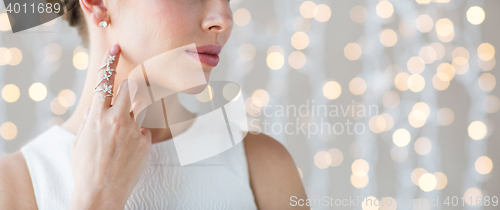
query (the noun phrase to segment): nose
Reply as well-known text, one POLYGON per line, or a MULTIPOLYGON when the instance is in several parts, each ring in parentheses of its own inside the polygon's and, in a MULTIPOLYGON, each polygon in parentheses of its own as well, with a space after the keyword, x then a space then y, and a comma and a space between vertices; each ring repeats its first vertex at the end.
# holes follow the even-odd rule
POLYGON ((233 22, 232 14, 231 10, 226 2, 226 0, 222 0, 217 3, 213 4, 209 9, 205 18, 202 23, 202 28, 206 31, 212 33, 221 33, 232 30, 233 22))

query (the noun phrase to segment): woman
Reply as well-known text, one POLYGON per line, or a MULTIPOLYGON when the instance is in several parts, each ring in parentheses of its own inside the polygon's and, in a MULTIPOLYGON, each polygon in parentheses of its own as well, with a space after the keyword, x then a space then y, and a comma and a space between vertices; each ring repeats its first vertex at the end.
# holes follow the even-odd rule
MULTIPOLYGON (((168 156, 174 153, 170 129, 149 129, 138 127, 130 110, 136 105, 131 103, 128 93, 129 85, 125 80, 132 69, 149 58, 172 49, 193 43, 198 46, 223 47, 230 35, 233 22, 228 0, 154 0, 144 1, 122 0, 80 0, 78 7, 64 16, 71 25, 77 27, 80 35, 90 51, 90 64, 82 94, 74 113, 62 126, 54 126, 31 142, 20 151, 0 159, 0 209, 206 209, 280 209, 299 208, 291 206, 291 199, 306 199, 306 195, 295 165, 287 150, 277 141, 263 134, 248 134, 240 144, 221 154, 224 159, 230 159, 229 165, 222 167, 164 167, 147 165, 154 156, 168 156), (102 67, 103 60, 112 69, 116 69, 116 75, 102 67), (109 82, 101 78, 111 75, 109 82), (103 90, 111 85, 111 90, 103 90)), ((203 71, 208 75, 218 61, 218 52, 212 53, 209 61, 202 62, 203 71)))

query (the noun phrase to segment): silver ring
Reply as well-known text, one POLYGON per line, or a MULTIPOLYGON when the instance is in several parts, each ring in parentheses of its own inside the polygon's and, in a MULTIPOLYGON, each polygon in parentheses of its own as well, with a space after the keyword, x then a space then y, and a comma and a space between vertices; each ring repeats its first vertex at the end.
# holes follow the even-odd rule
POLYGON ((98 92, 103 92, 101 93, 100 94, 100 99, 104 101, 104 98, 107 97, 112 97, 113 95, 113 88, 112 90, 113 85, 109 85, 109 86, 105 84, 104 83, 104 88, 95 89, 94 92, 94 94, 98 92), (106 95, 102 94, 104 93, 109 93, 106 95))
POLYGON ((113 85, 107 86, 105 83, 104 86, 106 88, 102 89, 97 89, 97 87, 106 79, 108 82, 114 71, 116 75, 116 73, 115 69, 111 69, 110 67, 110 63, 111 65, 115 59, 115 58, 114 54, 113 56, 109 55, 109 57, 107 60, 98 70, 99 71, 104 68, 106 68, 104 72, 104 77, 98 82, 94 88, 94 93, 101 91, 110 93, 107 95, 103 95, 101 92, 101 99, 104 99, 104 97, 112 96, 112 89, 111 89, 113 85))

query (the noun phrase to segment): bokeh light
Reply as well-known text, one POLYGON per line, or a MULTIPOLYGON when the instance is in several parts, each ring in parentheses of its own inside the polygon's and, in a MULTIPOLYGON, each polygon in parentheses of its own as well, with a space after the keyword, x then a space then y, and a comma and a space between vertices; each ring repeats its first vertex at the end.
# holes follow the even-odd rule
POLYGON ((500 100, 497 96, 493 95, 489 95, 484 99, 483 104, 484 109, 489 113, 496 113, 500 108, 500 100))
POLYGON ((426 174, 422 174, 419 179, 419 187, 425 192, 429 192, 435 189, 437 185, 437 180, 435 176, 433 174, 429 173, 424 173, 426 174))
POLYGON ((495 67, 496 64, 496 60, 494 56, 491 60, 485 61, 479 58, 478 61, 479 66, 482 70, 486 71, 490 71, 491 70, 495 67))
POLYGON ((342 163, 344 158, 343 159, 343 154, 339 149, 333 148, 335 149, 331 149, 327 152, 330 154, 332 160, 330 166, 334 167, 338 166, 342 163))
POLYGON ((236 10, 233 15, 233 20, 236 25, 240 26, 244 26, 248 24, 251 20, 251 16, 250 12, 247 9, 241 8, 237 10, 236 10))
POLYGON ((428 15, 427 14, 423 14, 418 17, 417 16, 416 23, 416 27, 420 32, 425 33, 426 33, 431 31, 434 25, 432 18, 428 15))
POLYGON ((0 65, 5 65, 9 63, 12 57, 11 52, 9 49, 2 47, 0 49, 0 65))
POLYGON ((395 45, 397 43, 398 39, 396 32, 394 30, 387 28, 388 29, 384 29, 380 34, 380 42, 386 47, 391 47, 395 45))
POLYGON ((291 67, 295 69, 300 69, 304 67, 306 63, 306 58, 305 54, 300 51, 295 51, 291 53, 288 58, 288 62, 291 67))
POLYGON ((11 27, 9 19, 7 13, 1 13, 0 16, 0 31, 10 31, 11 29, 11 27))
POLYGON ((451 125, 453 122, 455 118, 454 113, 450 108, 442 108, 438 111, 437 116, 437 120, 441 125, 446 126, 451 125))
POLYGON ((366 173, 365 175, 360 177, 355 175, 356 174, 351 174, 350 179, 352 185, 356 188, 362 188, 366 187, 369 182, 369 177, 366 173))
POLYGON ((380 205, 380 210, 396 210, 397 208, 397 202, 394 198, 390 197, 383 197, 383 201, 381 201, 382 205, 380 205))
POLYGON ((437 72, 433 77, 432 81, 433 85, 437 90, 442 91, 448 88, 450 84, 450 81, 449 76, 444 73, 437 72))
POLYGON ((412 74, 412 75, 408 77, 407 84, 409 89, 414 92, 419 92, 423 90, 425 86, 425 81, 424 77, 418 74, 412 74))
POLYGON ((494 58, 495 52, 495 48, 489 43, 483 43, 477 48, 477 52, 480 59, 484 61, 488 61, 494 58))
POLYGON ((10 122, 4 122, 0 127, 0 135, 6 140, 12 140, 16 137, 18 132, 17 127, 14 123, 10 122))
POLYGON ((409 59, 407 63, 407 67, 410 72, 414 74, 420 74, 424 71, 425 67, 425 62, 422 58, 415 56, 409 59))
POLYGON ((490 91, 494 89, 496 85, 496 78, 490 73, 483 73, 479 78, 478 84, 481 89, 485 91, 490 91))
POLYGON ((411 174, 411 177, 412 183, 418 186, 419 186, 419 180, 423 174, 427 173, 427 171, 425 169, 421 168, 416 168, 416 170, 415 168, 411 174))
POLYGON ((469 8, 466 14, 467 18, 467 19, 470 23, 474 25, 478 25, 482 23, 484 21, 485 17, 485 13, 483 9, 481 7, 477 6, 473 6, 469 8))
POLYGON ((60 91, 58 95, 58 99, 60 104, 64 106, 65 105, 68 107, 70 107, 74 105, 76 101, 76 97, 75 93, 71 90, 69 89, 65 89, 61 91, 60 91))
POLYGON ((381 1, 377 4, 376 8, 376 12, 379 17, 383 18, 387 18, 391 17, 394 12, 394 9, 392 4, 388 1, 381 1))
POLYGON ((362 177, 368 174, 370 168, 368 162, 363 159, 357 159, 352 163, 351 168, 353 174, 359 177, 362 177))
POLYGON ((426 64, 430 64, 434 62, 437 58, 437 53, 435 49, 433 47, 429 46, 423 46, 419 52, 419 56, 425 63, 426 64))
POLYGON ((44 100, 47 95, 47 91, 46 86, 41 83, 34 83, 30 86, 29 91, 29 95, 32 100, 36 101, 40 101, 44 100))
POLYGON ((18 100, 20 96, 20 91, 18 87, 16 85, 12 84, 6 84, 2 89, 2 98, 7 102, 12 103, 18 100))
POLYGON ((483 175, 488 174, 490 173, 493 167, 493 163, 491 159, 489 157, 485 156, 482 156, 478 158, 477 159, 475 162, 475 169, 478 173, 483 175))
POLYGON ((468 133, 470 137, 474 140, 480 140, 484 138, 487 134, 487 128, 485 124, 483 122, 479 121, 475 121, 471 123, 468 128, 468 133))
POLYGON ((58 115, 62 115, 62 114, 66 113, 68 105, 65 99, 60 100, 59 97, 57 97, 53 99, 50 104, 51 110, 54 114, 58 115))
POLYGON ((470 54, 468 50, 464 47, 457 47, 453 50, 452 54, 452 58, 455 59, 459 57, 462 57, 466 59, 467 60, 471 59, 470 58, 470 54))
POLYGON ((432 144, 430 140, 424 137, 421 137, 417 139, 414 144, 414 148, 417 154, 418 153, 420 155, 424 155, 428 154, 431 150, 432 148, 432 144))
POLYGON ((365 80, 359 77, 355 77, 357 78, 354 78, 350 81, 349 86, 350 91, 355 95, 359 95, 363 94, 366 90, 367 86, 365 80))
POLYGON ((336 99, 341 95, 342 91, 342 89, 339 83, 335 81, 328 81, 323 87, 323 93, 325 97, 331 100, 336 99))
POLYGON ((314 8, 313 13, 314 18, 319 22, 325 22, 329 20, 331 16, 331 11, 330 7, 324 4, 319 4, 314 8))
POLYGON ((413 109, 408 116, 408 120, 411 126, 416 127, 414 128, 419 128, 423 126, 426 122, 427 119, 425 115, 422 111, 417 109, 418 110, 413 109))
POLYGON ((252 96, 254 103, 258 106, 263 107, 267 105, 269 103, 270 99, 269 93, 263 89, 258 89, 253 92, 252 96))
POLYGON ((350 11, 350 17, 353 22, 358 23, 362 23, 366 20, 367 14, 367 12, 365 8, 361 5, 355 5, 350 11))
POLYGON ((435 50, 436 54, 436 59, 434 60, 439 60, 443 59, 443 56, 444 58, 446 52, 446 48, 440 43, 439 42, 435 42, 430 45, 430 47, 431 47, 435 50))
POLYGON ((306 1, 302 3, 300 7, 300 14, 305 18, 313 18, 314 16, 314 11, 316 7, 316 4, 314 2, 310 1, 306 1))
POLYGON ((88 68, 89 58, 88 54, 85 52, 77 52, 73 57, 73 63, 74 67, 78 69, 79 70, 84 70, 88 68))
POLYGON ((309 44, 309 38, 307 34, 303 32, 296 32, 291 38, 291 43, 294 48, 298 50, 302 50, 306 48, 309 44))
POLYGON ((455 36, 454 26, 452 21, 450 19, 446 18, 440 18, 436 23, 436 30, 439 40, 446 43, 449 42, 451 42, 455 36))
POLYGON ((395 145, 400 147, 404 147, 409 144, 409 143, 411 140, 411 136, 409 132, 405 129, 397 129, 393 134, 392 138, 395 145))
POLYGON ((373 196, 369 196, 365 198, 361 204, 362 210, 379 210, 380 206, 380 200, 373 196))
POLYGON ((453 69, 455 70, 455 73, 460 75, 464 74, 468 71, 469 67, 469 63, 467 59, 463 57, 459 56, 461 57, 454 58, 452 62, 453 69))
POLYGON ((447 185, 448 181, 446 175, 444 173, 440 172, 437 172, 433 174, 435 177, 437 181, 437 186, 436 184, 435 190, 440 190, 444 189, 447 185))
MULTIPOLYGON (((442 63, 438 66, 436 75, 439 74, 440 74, 440 77, 446 76, 447 77, 446 79, 447 81, 451 81, 454 77, 455 76, 455 72, 454 68, 451 64, 447 63, 442 63)), ((442 79, 444 79, 443 77, 442 79)))
MULTIPOLYGON (((245 108, 246 112, 250 115, 255 115, 259 114, 262 108, 260 102, 254 100, 256 99, 252 97, 250 97, 245 100, 245 108)), ((258 120, 254 120, 254 124, 256 122, 258 123, 259 121, 258 120)), ((251 127, 256 126, 252 124, 254 126, 249 126, 251 127)))
MULTIPOLYGON (((471 187, 466 190, 463 197, 466 198, 483 198, 483 194, 481 190, 475 187, 471 187)), ((477 202, 476 203, 476 199, 464 199, 465 203, 470 206, 477 206, 481 204, 477 202)))
POLYGON ((408 78, 409 80, 410 76, 409 74, 405 72, 402 72, 397 74, 394 80, 394 83, 397 89, 399 89, 401 91, 405 91, 409 89, 408 82, 408 78))
POLYGON ((355 60, 359 59, 362 53, 362 49, 359 44, 355 43, 348 43, 344 49, 344 54, 347 59, 351 60, 355 60))
POLYGON ((328 168, 332 162, 332 159, 329 153, 325 151, 320 151, 316 153, 314 157, 314 163, 318 168, 323 169, 328 168))
POLYGON ((22 60, 23 56, 21 50, 20 50, 17 48, 10 48, 9 50, 11 55, 11 59, 9 60, 8 64, 12 66, 18 65, 22 60))
POLYGON ((273 52, 268 55, 266 60, 268 67, 272 69, 273 70, 278 70, 282 68, 285 62, 283 54, 282 54, 278 52, 273 52))
POLYGON ((419 4, 430 4, 431 0, 417 0, 415 1, 419 4))

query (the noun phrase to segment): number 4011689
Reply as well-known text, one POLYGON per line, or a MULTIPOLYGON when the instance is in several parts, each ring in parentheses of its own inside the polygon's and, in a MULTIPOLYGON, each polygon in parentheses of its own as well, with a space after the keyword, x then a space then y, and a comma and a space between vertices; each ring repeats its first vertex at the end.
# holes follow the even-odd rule
POLYGON ((466 204, 472 206, 497 206, 499 201, 497 196, 491 196, 493 197, 487 196, 471 196, 467 198, 464 197, 452 196, 453 197, 447 196, 443 204, 449 206, 458 206, 460 205, 465 206, 466 204))
POLYGON ((31 5, 27 5, 26 3, 22 4, 18 3, 9 3, 6 8, 7 13, 22 13, 20 12, 27 13, 27 12, 34 13, 36 12, 41 13, 59 13, 61 10, 61 5, 58 3, 53 3, 55 4, 49 3, 41 3, 37 4, 33 3, 31 5))

